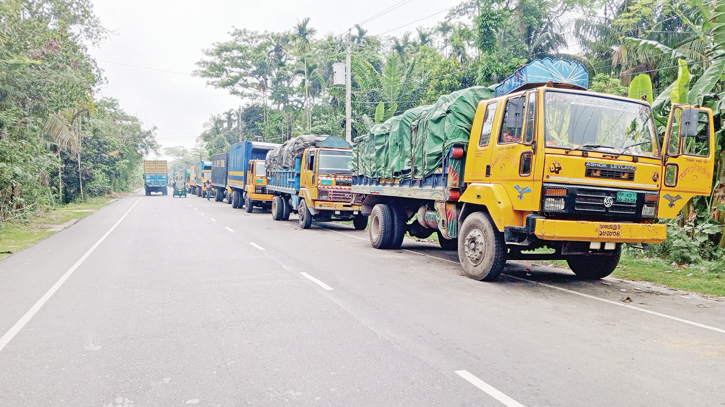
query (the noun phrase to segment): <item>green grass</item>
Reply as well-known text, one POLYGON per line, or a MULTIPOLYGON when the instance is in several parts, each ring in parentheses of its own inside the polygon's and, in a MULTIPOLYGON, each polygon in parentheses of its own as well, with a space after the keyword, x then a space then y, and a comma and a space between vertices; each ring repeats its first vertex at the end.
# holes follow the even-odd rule
POLYGON ((660 259, 650 258, 637 258, 630 254, 625 254, 612 276, 632 280, 645 281, 660 284, 677 289, 722 297, 725 297, 725 266, 721 263, 709 263, 682 267, 660 259))
POLYGON ((0 229, 0 253, 0 259, 7 257, 57 232, 48 229, 63 224, 73 219, 80 219, 89 215, 94 211, 112 202, 114 198, 106 197, 96 197, 87 199, 84 203, 73 203, 57 208, 53 208, 36 215, 27 221, 20 221, 4 223, 0 229))

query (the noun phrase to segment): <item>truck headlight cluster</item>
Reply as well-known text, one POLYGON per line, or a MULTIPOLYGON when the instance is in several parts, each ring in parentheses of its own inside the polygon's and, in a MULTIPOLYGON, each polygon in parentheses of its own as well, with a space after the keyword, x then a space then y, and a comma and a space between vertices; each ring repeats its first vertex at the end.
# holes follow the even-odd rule
POLYGON ((565 198, 561 198, 547 197, 544 201, 544 212, 559 212, 564 211, 565 205, 565 198))
POLYGON ((656 217, 657 211, 657 203, 660 197, 656 194, 645 194, 644 204, 642 210, 642 217, 647 218, 652 218, 656 217))
POLYGON ((318 190, 318 199, 324 201, 329 201, 329 191, 325 190, 318 190))

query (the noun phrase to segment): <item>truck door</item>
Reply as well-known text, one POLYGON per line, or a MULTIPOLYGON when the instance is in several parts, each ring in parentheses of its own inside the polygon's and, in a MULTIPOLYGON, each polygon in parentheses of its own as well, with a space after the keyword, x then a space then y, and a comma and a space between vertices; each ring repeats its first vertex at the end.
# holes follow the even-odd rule
POLYGON ((464 175, 466 182, 488 182, 491 170, 491 159, 493 147, 491 140, 497 108, 500 102, 496 100, 492 100, 481 106, 482 118, 478 119, 481 123, 479 128, 474 122, 473 130, 478 136, 473 135, 470 139, 464 175))
POLYGON ((304 154, 304 160, 302 164, 301 174, 300 179, 301 184, 300 185, 301 188, 311 188, 314 184, 314 174, 316 166, 316 150, 312 149, 307 149, 304 154))
POLYGON ((711 109, 694 107, 687 105, 674 105, 670 115, 663 145, 663 169, 658 216, 662 218, 674 218, 694 195, 710 195, 712 191, 712 185, 715 156, 715 141, 712 114, 711 109))
POLYGON ((535 156, 537 91, 530 91, 523 94, 513 95, 506 99, 503 114, 500 120, 500 127, 493 151, 490 182, 502 184, 506 190, 515 210, 537 210, 540 194, 539 188, 536 187, 535 178, 540 180, 540 174, 534 177, 535 156))

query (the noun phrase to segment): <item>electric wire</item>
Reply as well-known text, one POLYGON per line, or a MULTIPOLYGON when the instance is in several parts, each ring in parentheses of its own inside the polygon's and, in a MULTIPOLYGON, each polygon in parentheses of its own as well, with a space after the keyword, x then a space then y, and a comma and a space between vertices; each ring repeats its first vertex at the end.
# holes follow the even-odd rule
POLYGON ((400 26, 386 31, 379 34, 375 34, 375 36, 380 35, 384 35, 391 32, 411 25, 427 19, 447 11, 455 7, 450 7, 422 18, 406 24, 400 26))

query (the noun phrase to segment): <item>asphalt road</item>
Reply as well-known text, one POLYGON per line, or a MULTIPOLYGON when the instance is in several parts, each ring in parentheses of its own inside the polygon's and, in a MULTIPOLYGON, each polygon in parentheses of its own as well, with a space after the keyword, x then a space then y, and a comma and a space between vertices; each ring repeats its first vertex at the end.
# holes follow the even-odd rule
POLYGON ((511 263, 497 282, 478 282, 462 277, 455 253, 443 251, 430 244, 406 240, 401 251, 382 251, 371 248, 365 231, 355 231, 351 225, 330 223, 299 231, 294 214, 289 222, 274 222, 268 212, 247 213, 225 204, 190 196, 186 199, 136 195, 123 198, 47 239, 0 262, 0 406, 282 406, 725 406, 725 303, 690 294, 609 278, 604 282, 579 282, 568 270, 511 263))

